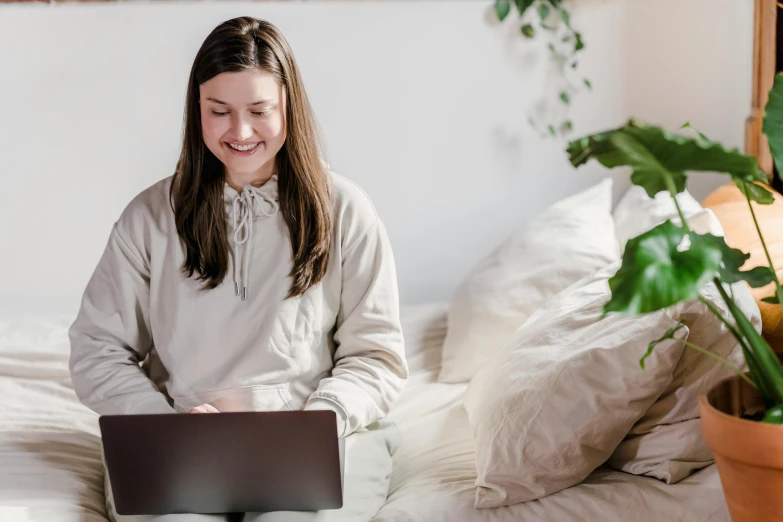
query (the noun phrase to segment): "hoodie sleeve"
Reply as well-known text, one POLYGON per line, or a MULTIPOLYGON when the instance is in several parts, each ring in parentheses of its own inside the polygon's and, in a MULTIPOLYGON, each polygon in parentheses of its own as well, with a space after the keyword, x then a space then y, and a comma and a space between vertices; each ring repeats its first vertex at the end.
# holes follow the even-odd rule
POLYGON ((77 317, 69 331, 71 348, 70 369, 75 392, 84 404, 101 415, 163 413, 176 413, 166 398, 147 376, 139 365, 152 346, 149 319, 149 268, 138 248, 122 234, 119 225, 115 224, 104 252, 87 285, 77 317))
POLYGON ((334 337, 336 345, 332 375, 322 380, 305 405, 305 409, 327 409, 335 411, 338 417, 338 433, 345 436, 384 417, 398 397, 408 377, 408 369, 405 357, 403 334, 399 318, 399 302, 395 264, 390 244, 383 223, 379 219, 357 242, 342 253, 342 290, 334 337))

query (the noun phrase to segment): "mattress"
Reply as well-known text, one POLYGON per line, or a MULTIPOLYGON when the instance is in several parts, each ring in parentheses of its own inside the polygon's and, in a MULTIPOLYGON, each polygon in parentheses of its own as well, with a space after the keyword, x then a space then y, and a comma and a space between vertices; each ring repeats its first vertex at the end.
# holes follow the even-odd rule
POLYGON ((541 521, 672 522, 729 521, 716 466, 712 465, 675 485, 668 485, 658 480, 600 468, 581 484, 539 500, 496 509, 477 509, 473 507, 476 475, 472 432, 462 400, 467 384, 438 384, 437 375, 440 365, 440 351, 446 331, 447 303, 431 303, 403 308, 402 312, 408 362, 411 368, 411 380, 390 415, 401 432, 402 444, 395 455, 388 501, 373 521, 380 522, 448 521, 515 522, 541 521))
MULTIPOLYGON (((471 430, 461 399, 467 386, 436 383, 441 348, 446 330, 446 302, 403 307, 402 315, 411 379, 390 415, 400 430, 402 443, 395 455, 388 501, 374 519, 379 522, 446 521, 452 522, 469 521, 623 521, 729 521, 714 465, 671 487, 656 480, 603 469, 596 471, 582 484, 540 500, 499 509, 481 510, 473 509, 475 472, 471 430)), ((71 317, 60 317, 0 322, 0 522, 106 522, 98 416, 79 403, 71 386, 68 371, 68 348, 67 330, 71 317)))

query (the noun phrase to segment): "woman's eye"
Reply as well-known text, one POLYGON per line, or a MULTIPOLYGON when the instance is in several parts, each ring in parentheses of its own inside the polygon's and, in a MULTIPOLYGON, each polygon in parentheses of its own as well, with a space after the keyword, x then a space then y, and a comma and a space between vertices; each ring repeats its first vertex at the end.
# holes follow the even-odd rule
MULTIPOLYGON (((258 116, 264 116, 269 114, 270 110, 271 109, 266 109, 268 110, 257 112, 252 112, 251 110, 251 114, 258 116)), ((213 110, 212 109, 212 114, 218 117, 226 116, 229 112, 220 112, 213 110)))

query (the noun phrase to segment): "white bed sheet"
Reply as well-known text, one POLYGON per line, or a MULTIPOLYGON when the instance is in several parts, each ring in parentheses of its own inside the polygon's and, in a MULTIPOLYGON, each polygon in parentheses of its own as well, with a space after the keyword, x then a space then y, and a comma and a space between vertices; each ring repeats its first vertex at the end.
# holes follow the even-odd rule
MULTIPOLYGON (((714 465, 672 487, 656 480, 599 469, 582 484, 538 501, 492 510, 473 509, 475 472, 471 430, 461 399, 466 386, 435 383, 440 364, 440 350, 446 330, 447 303, 431 304, 403 307, 403 322, 411 376, 405 391, 390 415, 401 431, 403 443, 395 455, 388 501, 375 518, 375 522, 452 521, 508 522, 593 520, 612 521, 729 521, 714 465)), ((0 522, 106 522, 97 415, 79 403, 69 382, 67 329, 71 318, 65 317, 26 322, 0 323, 0 522)))
POLYGON ((103 486, 103 470, 100 454, 100 438, 96 414, 80 404, 71 386, 68 365, 68 345, 67 332, 71 317, 6 322, 0 322, 0 522, 106 522, 103 486))
POLYGON ((388 501, 373 521, 378 522, 452 521, 512 522, 553 521, 654 522, 716 522, 729 521, 716 467, 712 465, 675 485, 668 485, 658 480, 605 469, 596 470, 584 483, 539 500, 503 508, 478 510, 473 507, 476 475, 472 431, 461 400, 467 385, 436 383, 440 362, 440 349, 446 330, 447 303, 431 303, 403 308, 403 325, 411 374, 409 383, 390 415, 401 431, 402 443, 395 456, 388 501))

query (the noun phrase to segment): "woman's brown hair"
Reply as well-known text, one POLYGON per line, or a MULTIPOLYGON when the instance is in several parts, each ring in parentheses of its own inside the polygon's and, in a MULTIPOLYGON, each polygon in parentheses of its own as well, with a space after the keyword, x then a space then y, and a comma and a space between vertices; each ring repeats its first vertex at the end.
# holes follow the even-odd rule
POLYGON ((189 278, 196 274, 206 289, 213 289, 223 281, 229 269, 229 247, 223 198, 224 174, 223 165, 204 144, 201 126, 199 85, 222 73, 250 70, 263 70, 272 74, 283 88, 286 100, 285 106, 286 140, 275 158, 280 198, 280 209, 286 222, 292 247, 293 266, 290 274, 292 281, 286 298, 300 295, 323 278, 327 268, 332 226, 332 207, 328 173, 320 158, 322 147, 314 117, 292 52, 282 33, 271 23, 250 17, 239 17, 224 22, 214 29, 203 43, 194 60, 187 88, 183 129, 182 148, 170 194, 178 234, 186 248, 186 259, 182 268, 189 278))

